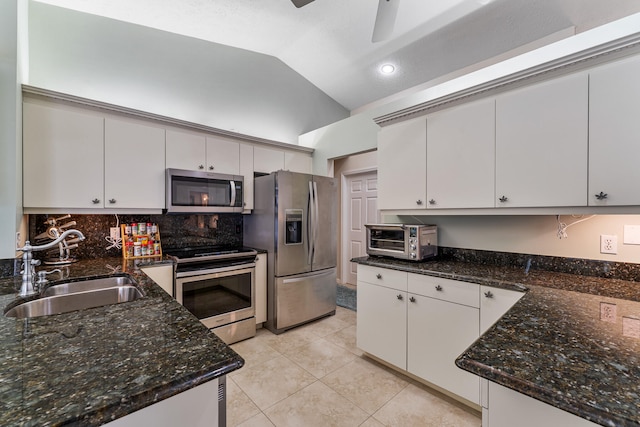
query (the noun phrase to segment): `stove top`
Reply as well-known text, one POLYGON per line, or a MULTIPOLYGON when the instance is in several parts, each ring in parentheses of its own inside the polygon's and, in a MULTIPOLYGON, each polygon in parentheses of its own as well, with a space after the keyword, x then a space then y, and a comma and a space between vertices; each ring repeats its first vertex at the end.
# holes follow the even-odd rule
POLYGON ((257 255, 257 251, 251 248, 232 246, 198 246, 196 247, 174 248, 163 249, 164 254, 171 256, 176 258, 178 263, 185 262, 197 262, 209 260, 216 260, 237 258, 254 257, 257 255))

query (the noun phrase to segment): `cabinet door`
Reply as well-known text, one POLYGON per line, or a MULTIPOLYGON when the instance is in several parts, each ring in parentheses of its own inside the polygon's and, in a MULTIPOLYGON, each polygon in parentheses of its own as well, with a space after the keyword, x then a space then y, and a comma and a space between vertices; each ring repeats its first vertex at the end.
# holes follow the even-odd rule
POLYGON ((254 146, 254 171, 262 173, 270 173, 274 171, 283 170, 284 168, 284 152, 280 150, 262 147, 254 146))
POLYGON ((483 410, 483 427, 511 427, 515 426, 522 427, 558 426, 567 427, 595 427, 597 424, 525 395, 492 382, 489 382, 489 411, 483 410))
POLYGON ((401 369, 406 369, 407 342, 406 337, 407 329, 406 292, 396 290, 363 282, 358 281, 357 316, 357 346, 364 351, 373 355, 401 369))
POLYGON ((298 152, 288 151, 284 151, 284 169, 293 172, 312 174, 312 159, 310 154, 298 152))
POLYGON ((170 129, 166 131, 166 167, 170 168, 190 170, 205 170, 206 148, 206 140, 204 135, 177 131, 170 129))
POLYGON ((134 122, 111 118, 106 118, 105 123, 105 207, 114 208, 127 208, 160 209, 165 208, 165 129, 153 127, 134 122))
POLYGON ((590 110, 589 133, 589 190, 588 194, 589 204, 594 206, 609 205, 640 205, 640 192, 637 185, 640 180, 640 169, 637 164, 640 154, 640 80, 640 58, 637 57, 598 68, 590 72, 590 91, 589 104, 590 110), (595 197, 601 193, 607 194, 606 198, 595 197))
POLYGON ((240 160, 239 148, 240 144, 238 142, 218 137, 206 137, 206 145, 207 171, 218 173, 236 175, 240 174, 240 160))
POLYGON ((487 99, 438 112, 427 117, 427 188, 428 208, 485 208, 494 207, 495 175, 495 99, 487 99))
POLYGON ((496 207, 534 207, 583 206, 587 205, 588 93, 588 74, 581 73, 538 84, 499 96, 496 101, 496 207))
MULTIPOLYGON (((466 399, 476 404, 480 404, 480 379, 476 376, 459 368, 455 364, 455 359, 479 337, 479 309, 449 302, 413 294, 409 294, 407 329, 407 370, 411 373, 466 399)), ((360 298, 360 288, 358 288, 358 298, 360 298)))
POLYGON ((62 208, 90 208, 103 207, 103 153, 104 121, 102 117, 85 114, 62 108, 52 108, 26 102, 23 105, 23 203, 25 207, 62 208))
POLYGON ((480 286, 481 293, 480 300, 480 334, 483 334, 509 310, 518 300, 524 296, 523 292, 514 291, 486 286, 480 286))
POLYGON ((165 264, 161 265, 153 265, 149 267, 142 268, 142 271, 154 281, 166 292, 173 297, 175 297, 174 292, 174 268, 173 264, 165 264))
POLYGON ((254 153, 254 147, 247 144, 240 144, 240 175, 244 177, 244 189, 243 193, 244 199, 244 208, 245 212, 252 210, 254 206, 254 161, 253 157, 254 153))
POLYGON ((378 135, 378 208, 391 210, 402 209, 422 209, 426 207, 426 118, 420 118, 388 126, 381 129, 378 135))

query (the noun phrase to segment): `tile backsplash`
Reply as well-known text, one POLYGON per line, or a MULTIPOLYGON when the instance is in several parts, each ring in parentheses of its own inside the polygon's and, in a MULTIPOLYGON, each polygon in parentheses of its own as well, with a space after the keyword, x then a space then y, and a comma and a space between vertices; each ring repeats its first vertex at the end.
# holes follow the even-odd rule
MULTIPOLYGON (((110 244, 106 239, 109 235, 110 227, 114 227, 118 224, 137 222, 149 222, 158 224, 162 248, 213 245, 242 245, 243 214, 189 215, 117 215, 108 215, 73 215, 68 219, 60 222, 76 221, 77 225, 69 228, 79 229, 85 235, 86 240, 79 243, 79 247, 71 251, 72 256, 79 259, 87 259, 114 256, 121 256, 121 250, 113 248, 106 250, 110 244)), ((34 242, 34 237, 47 230, 46 221, 49 215, 29 215, 29 236, 32 244, 43 244, 50 240, 34 242)), ((47 255, 57 257, 57 249, 52 249, 47 255)))

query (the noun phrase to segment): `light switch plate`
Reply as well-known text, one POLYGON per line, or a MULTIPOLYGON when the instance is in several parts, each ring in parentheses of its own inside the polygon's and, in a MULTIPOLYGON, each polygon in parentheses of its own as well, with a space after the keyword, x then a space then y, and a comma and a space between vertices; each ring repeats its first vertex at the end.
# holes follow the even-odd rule
POLYGON ((640 245, 640 225, 624 225, 623 243, 633 245, 640 245))

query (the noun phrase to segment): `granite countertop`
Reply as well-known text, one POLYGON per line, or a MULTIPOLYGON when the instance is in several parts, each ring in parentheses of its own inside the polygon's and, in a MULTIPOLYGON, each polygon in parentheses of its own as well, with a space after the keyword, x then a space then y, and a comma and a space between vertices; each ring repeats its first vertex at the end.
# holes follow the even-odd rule
MULTIPOLYGON (((139 261, 124 261, 120 258, 81 261, 62 268, 65 280, 71 279, 128 274, 137 282, 145 296, 135 301, 55 315, 25 319, 0 317, 0 426, 42 426, 69 425, 98 426, 243 367, 244 360, 206 328, 190 313, 143 273, 138 267, 152 264, 139 261)), ((0 310, 16 302, 21 277, 0 279, 0 310)), ((53 282, 59 274, 52 274, 48 278, 53 282)))
POLYGON ((357 263, 517 290, 526 289, 526 294, 505 315, 455 361, 458 366, 482 377, 602 425, 611 426, 640 426, 640 312, 640 283, 636 282, 552 272, 439 259, 421 262, 413 262, 373 257, 363 257, 352 260, 357 263), (601 320, 601 312, 607 312, 609 321, 601 320))

